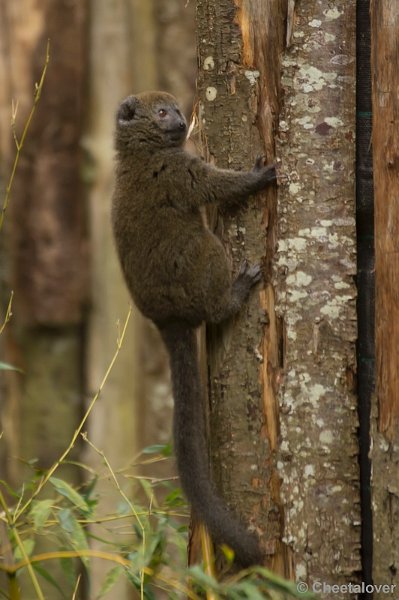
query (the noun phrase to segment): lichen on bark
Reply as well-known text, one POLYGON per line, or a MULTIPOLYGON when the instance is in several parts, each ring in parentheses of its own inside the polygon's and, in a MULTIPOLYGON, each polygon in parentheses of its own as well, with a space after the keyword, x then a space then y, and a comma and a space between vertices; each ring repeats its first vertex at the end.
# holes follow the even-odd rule
POLYGON ((360 566, 360 528, 357 423, 355 392, 356 292, 354 281, 356 262, 354 164, 355 156, 355 50, 354 46, 355 2, 337 1, 333 9, 325 3, 297 3, 289 47, 283 59, 284 106, 280 116, 278 153, 287 182, 278 191, 278 246, 273 279, 277 292, 276 309, 284 328, 284 376, 279 395, 281 436, 279 467, 285 513, 284 539, 291 549, 296 579, 337 583, 356 582, 360 566))

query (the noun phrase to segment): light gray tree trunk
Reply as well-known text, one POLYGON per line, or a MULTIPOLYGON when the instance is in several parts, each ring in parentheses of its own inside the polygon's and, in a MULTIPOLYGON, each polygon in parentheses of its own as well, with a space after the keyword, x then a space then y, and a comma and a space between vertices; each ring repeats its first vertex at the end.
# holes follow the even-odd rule
MULTIPOLYGON (((284 536, 289 546, 292 569, 297 578, 309 583, 323 581, 333 584, 356 583, 360 567, 360 528, 357 420, 355 389, 356 362, 356 292, 354 284, 356 269, 354 160, 355 154, 355 1, 296 3, 290 16, 289 46, 283 60, 284 105, 280 116, 278 153, 289 182, 280 189, 278 205, 279 226, 278 247, 275 258, 274 279, 277 291, 276 309, 282 325, 282 363, 285 370, 279 393, 281 438, 279 453, 279 472, 282 479, 281 493, 285 508, 284 536)), ((356 597, 343 592, 338 598, 356 597)))

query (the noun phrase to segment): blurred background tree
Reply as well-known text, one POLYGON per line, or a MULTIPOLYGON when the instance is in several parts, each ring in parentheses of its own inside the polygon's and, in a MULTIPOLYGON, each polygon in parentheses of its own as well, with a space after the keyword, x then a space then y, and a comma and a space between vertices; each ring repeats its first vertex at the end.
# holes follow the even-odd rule
MULTIPOLYGON (((51 55, 44 90, 22 154, 2 241, 1 295, 3 308, 8 302, 11 288, 14 292, 13 317, 1 339, 3 359, 24 372, 3 371, 1 413, 3 436, 0 451, 1 477, 17 488, 31 471, 30 462, 42 469, 49 467, 66 448, 85 409, 84 399, 92 396, 106 370, 117 340, 117 321, 124 321, 130 303, 114 252, 109 219, 113 174, 113 138, 114 116, 118 102, 130 93, 159 88, 169 90, 179 97, 190 117, 194 94, 196 65, 194 4, 173 0, 113 0, 41 2, 0 0, 0 77, 1 177, 6 183, 16 150, 11 129, 12 102, 17 103, 16 132, 19 136, 32 104, 34 84, 39 79, 49 38, 51 55)), ((155 330, 135 310, 121 354, 89 424, 89 438, 104 452, 115 470, 127 465, 139 449, 151 443, 170 441, 170 419, 172 404, 166 356, 155 330)), ((98 467, 102 459, 79 443, 70 458, 98 467)), ((111 485, 99 484, 105 510, 116 505, 111 485)), ((76 467, 63 465, 62 476, 77 484, 82 474, 76 467)), ((123 591, 115 591, 121 599, 123 591)))

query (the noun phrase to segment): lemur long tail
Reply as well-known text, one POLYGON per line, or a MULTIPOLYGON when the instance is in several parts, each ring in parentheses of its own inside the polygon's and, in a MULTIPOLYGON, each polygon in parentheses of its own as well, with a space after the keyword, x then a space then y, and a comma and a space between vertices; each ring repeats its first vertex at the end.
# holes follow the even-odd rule
POLYGON ((200 379, 197 354, 197 346, 195 330, 181 323, 161 327, 161 333, 169 353, 175 404, 174 413, 174 439, 176 459, 182 487, 188 498, 196 515, 207 525, 213 540, 217 543, 225 543, 234 550, 236 562, 244 567, 261 563, 262 556, 256 536, 248 531, 235 515, 229 511, 214 490, 209 478, 204 417, 202 406, 200 379))

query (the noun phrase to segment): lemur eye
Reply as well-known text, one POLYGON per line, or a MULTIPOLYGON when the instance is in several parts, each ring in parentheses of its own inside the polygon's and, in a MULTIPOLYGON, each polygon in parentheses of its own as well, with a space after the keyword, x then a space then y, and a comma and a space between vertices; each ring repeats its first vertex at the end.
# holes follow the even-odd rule
POLYGON ((166 109, 160 108, 162 109, 159 109, 158 113, 161 118, 164 118, 167 114, 167 113, 166 109))

